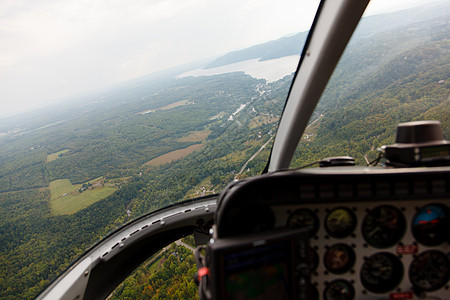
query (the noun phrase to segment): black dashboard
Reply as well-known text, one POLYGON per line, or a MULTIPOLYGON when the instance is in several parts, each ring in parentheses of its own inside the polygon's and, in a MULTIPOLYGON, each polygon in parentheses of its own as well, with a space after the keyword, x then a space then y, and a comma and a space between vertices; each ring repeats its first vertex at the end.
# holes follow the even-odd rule
POLYGON ((449 287, 450 269, 450 167, 416 168, 348 167, 332 167, 273 173, 233 183, 226 188, 220 198, 216 214, 215 238, 226 238, 270 231, 288 227, 307 228, 309 237, 309 261, 310 279, 313 299, 448 299, 450 295, 449 287))

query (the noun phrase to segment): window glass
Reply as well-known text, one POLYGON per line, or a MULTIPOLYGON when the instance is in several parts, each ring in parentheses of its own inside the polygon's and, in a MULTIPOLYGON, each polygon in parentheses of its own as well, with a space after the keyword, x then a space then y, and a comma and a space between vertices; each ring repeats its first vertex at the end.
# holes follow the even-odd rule
POLYGON ((406 1, 390 4, 384 1, 371 1, 367 9, 326 88, 303 136, 291 163, 291 167, 299 167, 328 157, 352 155, 358 165, 365 165, 378 157, 378 148, 383 145, 394 144, 397 123, 421 120, 439 120, 442 124, 445 138, 450 138, 448 65, 450 61, 448 36, 450 15, 448 2, 406 1))

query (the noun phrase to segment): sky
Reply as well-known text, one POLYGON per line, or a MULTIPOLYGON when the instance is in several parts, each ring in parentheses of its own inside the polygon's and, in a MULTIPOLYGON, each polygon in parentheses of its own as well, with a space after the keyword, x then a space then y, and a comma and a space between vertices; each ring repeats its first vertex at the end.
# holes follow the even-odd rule
MULTIPOLYGON (((218 56, 228 52, 279 38, 291 34, 308 30, 319 1, 306 0, 118 0, 0 0, 0 117, 10 114, 53 103, 59 99, 101 88, 161 70, 199 60, 218 56)), ((373 0, 368 9, 368 14, 374 14, 401 9, 415 4, 418 0, 373 0)))

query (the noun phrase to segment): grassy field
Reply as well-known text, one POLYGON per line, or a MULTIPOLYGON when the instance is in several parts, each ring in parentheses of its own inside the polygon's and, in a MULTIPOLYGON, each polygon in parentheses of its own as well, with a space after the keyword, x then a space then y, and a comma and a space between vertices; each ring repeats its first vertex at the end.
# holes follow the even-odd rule
MULTIPOLYGON (((81 184, 73 185, 72 184, 69 179, 59 179, 51 182, 49 187, 51 194, 50 207, 53 214, 56 215, 72 214, 100 200, 105 198, 115 192, 117 189, 110 186, 95 186, 91 189, 87 189, 80 194, 79 189, 82 185, 81 184)), ((101 177, 86 183, 95 183, 102 179, 101 177)))
POLYGON ((68 149, 67 149, 54 153, 50 154, 47 156, 47 160, 45 161, 50 162, 59 158, 60 158, 59 155, 62 154, 68 153, 70 150, 68 149))
POLYGON ((193 152, 202 148, 204 146, 201 144, 196 144, 186 148, 173 151, 170 152, 155 158, 151 160, 144 164, 146 166, 157 166, 177 160, 182 158, 193 152))
POLYGON ((220 119, 224 117, 226 114, 225 112, 221 112, 216 115, 208 119, 211 120, 220 119))
POLYGON ((251 129, 262 126, 265 123, 269 124, 271 123, 278 122, 279 118, 273 116, 265 115, 261 115, 252 119, 249 125, 250 129, 251 129))
POLYGON ((180 138, 179 141, 182 142, 200 142, 204 140, 208 137, 211 132, 210 130, 205 130, 201 131, 196 131, 192 132, 188 135, 180 138))
POLYGON ((51 199, 53 200, 58 198, 62 196, 63 194, 72 192, 79 189, 81 186, 81 184, 73 185, 69 179, 58 179, 58 180, 51 181, 49 186, 51 194, 51 199))
POLYGON ((175 102, 165 106, 154 109, 151 109, 139 112, 138 114, 145 114, 158 111, 161 110, 165 110, 174 108, 179 106, 186 105, 190 103, 188 100, 180 100, 182 101, 175 102))

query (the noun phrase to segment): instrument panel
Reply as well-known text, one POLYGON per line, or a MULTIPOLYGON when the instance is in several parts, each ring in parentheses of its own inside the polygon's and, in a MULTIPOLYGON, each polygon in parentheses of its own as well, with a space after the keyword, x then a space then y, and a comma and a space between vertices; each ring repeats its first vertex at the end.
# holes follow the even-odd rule
POLYGON ((450 268, 448 236, 450 218, 449 214, 448 199, 436 199, 431 203, 425 199, 412 201, 390 201, 375 203, 354 203, 293 205, 272 207, 276 220, 275 226, 307 227, 310 233, 311 281, 317 294, 323 290, 323 299, 350 299, 367 298, 371 295, 378 299, 380 295, 409 299, 413 297, 414 292, 418 295, 436 296, 445 299, 450 293, 449 289, 450 268))
POLYGON ((220 202, 216 219, 218 236, 236 236, 286 227, 307 228, 309 233, 311 285, 314 299, 448 299, 450 295, 450 168, 384 169, 352 168, 313 169, 305 172, 287 172, 259 177, 235 184, 223 195, 224 201, 220 202))

